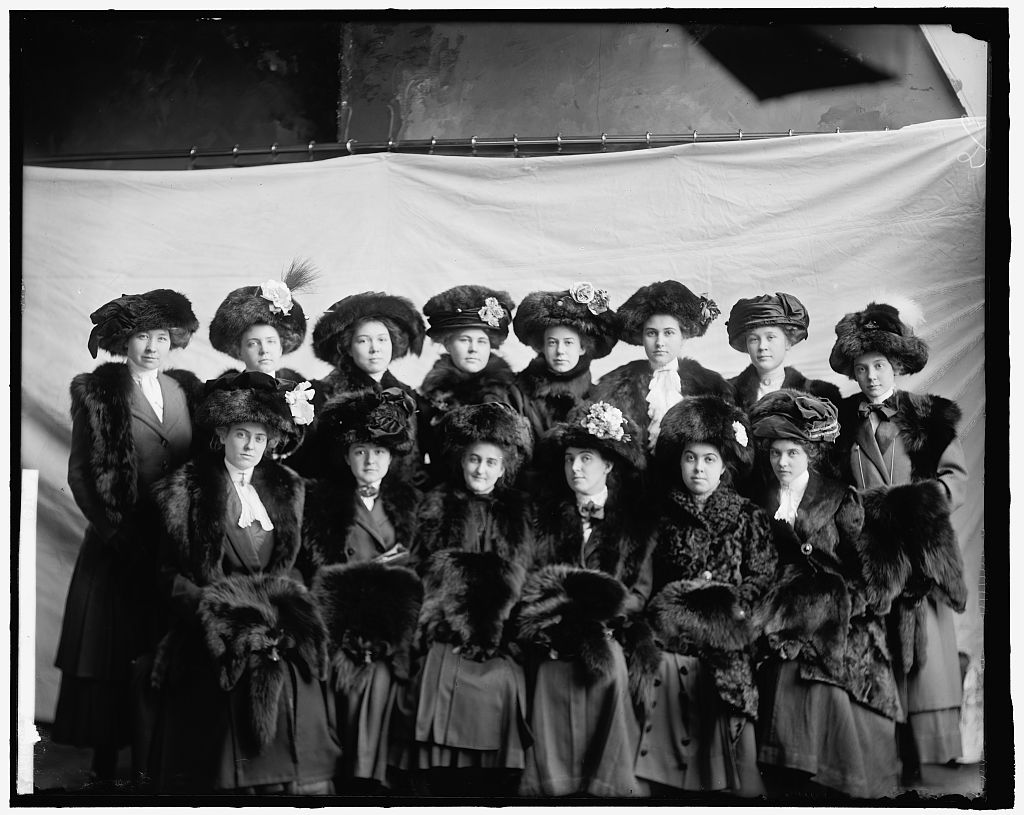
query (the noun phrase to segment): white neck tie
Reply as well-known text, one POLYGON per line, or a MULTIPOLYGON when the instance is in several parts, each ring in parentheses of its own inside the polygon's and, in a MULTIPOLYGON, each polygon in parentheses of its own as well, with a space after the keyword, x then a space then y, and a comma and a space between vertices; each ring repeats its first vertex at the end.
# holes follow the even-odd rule
POLYGON ((163 399, 162 392, 157 377, 154 371, 154 375, 137 375, 133 378, 140 386, 145 397, 162 423, 163 419, 163 399))
POLYGON ((648 448, 653 451, 660 431, 660 424, 666 412, 683 398, 681 391, 682 386, 678 371, 678 362, 674 361, 671 365, 654 371, 646 399, 649 405, 648 412, 651 421, 648 427, 648 448))
POLYGON ((242 509, 238 522, 239 528, 247 528, 254 522, 258 522, 265 531, 269 531, 275 529, 255 489, 251 484, 251 480, 243 474, 237 481, 233 481, 236 493, 240 500, 242 509))
POLYGON ((791 525, 795 525, 795 520, 797 513, 799 502, 796 498, 794 491, 787 486, 780 487, 780 504, 778 509, 774 516, 775 519, 785 521, 791 525))

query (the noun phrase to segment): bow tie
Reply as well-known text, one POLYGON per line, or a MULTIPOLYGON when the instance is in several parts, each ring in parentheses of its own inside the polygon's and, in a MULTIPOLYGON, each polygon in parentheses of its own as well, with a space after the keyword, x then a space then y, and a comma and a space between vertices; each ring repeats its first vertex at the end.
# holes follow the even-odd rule
POLYGON ((578 506, 578 512, 583 519, 591 522, 604 519, 604 506, 598 506, 592 501, 588 501, 578 506))
POLYGON ((362 485, 357 488, 358 495, 365 498, 375 498, 379 493, 379 488, 369 485, 362 485))
POLYGON ((885 421, 890 419, 898 412, 894 404, 895 398, 891 397, 880 404, 873 404, 862 402, 858 407, 859 414, 862 418, 866 418, 870 413, 874 412, 880 421, 885 421))

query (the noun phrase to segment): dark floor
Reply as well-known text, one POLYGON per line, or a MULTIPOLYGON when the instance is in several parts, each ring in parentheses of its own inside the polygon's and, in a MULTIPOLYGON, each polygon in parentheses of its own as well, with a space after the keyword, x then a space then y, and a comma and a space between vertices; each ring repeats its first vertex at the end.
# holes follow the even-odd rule
MULTIPOLYGON (((49 728, 45 725, 37 725, 41 739, 35 746, 35 788, 37 792, 84 792, 99 791, 91 784, 90 773, 91 751, 56 744, 49 740, 49 728)), ((913 787, 924 799, 952 794, 973 797, 983 793, 983 781, 980 764, 966 764, 953 767, 930 765, 924 766, 921 782, 913 787)), ((120 753, 118 780, 112 789, 108 787, 102 791, 116 791, 119 785, 130 790, 130 754, 127 748, 120 753)))

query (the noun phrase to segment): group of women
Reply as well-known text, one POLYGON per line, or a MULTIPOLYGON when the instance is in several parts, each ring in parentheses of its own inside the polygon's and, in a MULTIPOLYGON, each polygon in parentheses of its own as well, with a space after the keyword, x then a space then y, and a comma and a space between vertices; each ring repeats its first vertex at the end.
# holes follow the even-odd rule
POLYGON ((781 292, 738 301, 726 321, 730 346, 749 355, 750 365, 730 381, 681 354, 686 339, 703 335, 720 313, 716 303, 673 280, 645 285, 613 310, 607 292, 588 283, 528 294, 517 308, 507 293, 478 285, 457 286, 428 299, 421 313, 404 297, 371 291, 342 298, 319 317, 313 330, 313 350, 333 371, 309 381, 281 363, 306 337, 306 317, 295 296, 313 275, 295 264, 283 280, 236 289, 221 303, 210 326, 211 344, 245 365, 203 384, 185 370, 164 370, 169 351, 185 347, 199 326, 186 297, 167 289, 120 297, 93 313, 89 347, 121 358, 73 379, 69 485, 89 524, 70 587, 57 660, 62 676, 53 740, 93 748, 97 777, 112 776, 118 748, 131 742, 134 770, 157 791, 317 794, 380 793, 456 796, 672 796, 720 792, 743 796, 824 793, 870 799, 896 791, 897 773, 959 756, 960 674, 951 614, 964 608, 966 591, 949 513, 961 501, 966 474, 956 432, 959 410, 948 399, 899 391, 894 378, 923 368, 928 348, 894 306, 876 302, 839 320, 829 364, 861 388, 851 398, 784 365, 787 350, 807 336, 809 316, 798 298, 781 292), (427 335, 445 350, 417 390, 394 378, 391 361, 421 351, 427 335), (592 381, 589 366, 620 342, 644 347, 645 356, 592 381), (496 352, 511 329, 538 356, 517 374, 496 352))

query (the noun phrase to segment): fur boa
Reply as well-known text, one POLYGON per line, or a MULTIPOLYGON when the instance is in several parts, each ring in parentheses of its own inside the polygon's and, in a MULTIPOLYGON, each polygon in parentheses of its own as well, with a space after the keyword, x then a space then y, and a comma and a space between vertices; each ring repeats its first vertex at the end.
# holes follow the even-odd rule
POLYGON ((374 563, 354 563, 324 566, 317 573, 312 590, 322 611, 329 637, 328 646, 337 692, 346 693, 363 685, 368 677, 368 667, 374 660, 384 660, 388 662, 395 677, 405 682, 410 677, 410 650, 423 598, 423 588, 415 572, 408 568, 374 563))
MULTIPOLYGON (((95 484, 97 495, 103 504, 106 518, 112 528, 118 529, 138 500, 138 480, 133 437, 131 431, 131 409, 134 384, 127 363, 110 362, 99 365, 94 371, 74 376, 70 387, 72 416, 83 415, 88 422, 92 444, 90 455, 90 468, 95 484)), ((191 416, 202 397, 202 384, 190 371, 170 370, 163 372, 182 386, 191 416)))
POLYGON ((585 355, 573 369, 563 374, 551 372, 542 354, 538 355, 521 371, 515 376, 515 383, 524 398, 526 415, 538 440, 554 423, 563 421, 572 409, 582 404, 591 390, 590 357, 585 355))
MULTIPOLYGON (((838 407, 842 397, 838 387, 824 380, 808 379, 793 367, 785 366, 782 388, 799 390, 818 397, 827 398, 838 407)), ((759 377, 753 365, 748 365, 740 374, 727 380, 734 390, 736 403, 746 411, 757 401, 759 377)))
POLYGON ((325 678, 327 659, 327 632, 315 602, 307 590, 297 581, 281 576, 255 575, 235 575, 206 587, 198 609, 207 648, 218 667, 221 690, 230 691, 241 685, 246 691, 249 711, 250 736, 260 752, 276 737, 279 702, 287 677, 286 661, 292 662, 306 677, 325 678))
POLYGON ((513 395, 515 375, 505 360, 492 351, 484 368, 478 374, 467 373, 457 368, 448 354, 443 354, 426 374, 419 391, 427 401, 434 414, 441 415, 454 407, 495 401, 516 404, 513 395))
POLYGON ((518 639, 523 643, 548 651, 553 658, 572 658, 583 684, 590 684, 610 674, 614 668, 614 656, 609 644, 615 619, 622 616, 626 594, 625 587, 616 579, 600 571, 577 568, 565 565, 550 565, 532 573, 524 585, 516 619, 518 639))

